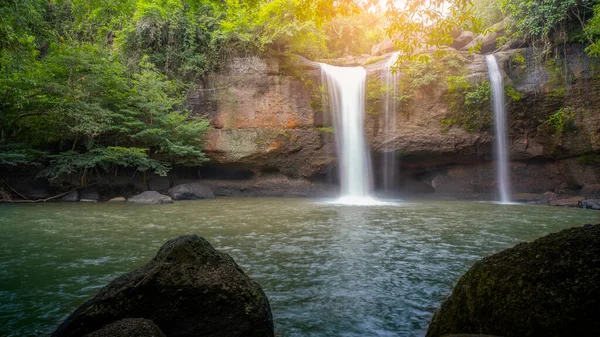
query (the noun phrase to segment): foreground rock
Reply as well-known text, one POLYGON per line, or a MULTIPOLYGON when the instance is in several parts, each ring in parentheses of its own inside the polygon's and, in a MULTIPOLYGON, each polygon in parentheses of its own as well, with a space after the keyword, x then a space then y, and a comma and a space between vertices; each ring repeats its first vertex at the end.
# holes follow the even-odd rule
POLYGON ((155 191, 147 191, 140 194, 133 196, 126 201, 130 203, 141 204, 166 204, 174 202, 171 197, 161 194, 155 191))
POLYGON ((141 318, 126 318, 110 324, 92 333, 85 335, 85 337, 165 337, 159 327, 149 320, 141 318))
POLYGON ((155 323, 167 336, 258 337, 274 336, 272 317, 270 306, 266 296, 258 284, 250 279, 230 257, 217 251, 203 238, 193 235, 189 235, 170 240, 162 246, 156 256, 145 266, 118 278, 105 287, 93 298, 85 303, 63 322, 52 336, 82 336, 113 322, 129 317, 140 317, 148 319, 155 323))
POLYGON ((600 323, 596 317, 600 309, 600 225, 599 225, 567 229, 541 238, 531 243, 523 243, 477 262, 459 281, 455 287, 452 294, 435 314, 427 333, 427 337, 436 337, 448 334, 488 334, 508 337, 513 336, 600 336, 600 323))
POLYGON ((196 183, 189 183, 185 184, 178 185, 168 190, 170 197, 175 200, 190 200, 209 199, 213 199, 216 197, 210 187, 196 183))

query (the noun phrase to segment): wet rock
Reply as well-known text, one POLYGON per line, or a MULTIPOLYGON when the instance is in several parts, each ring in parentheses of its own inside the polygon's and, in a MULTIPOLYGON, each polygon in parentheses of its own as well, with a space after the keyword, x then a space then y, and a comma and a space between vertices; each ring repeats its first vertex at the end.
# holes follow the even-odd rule
POLYGON ((84 200, 96 201, 100 200, 100 196, 98 191, 95 189, 89 189, 81 191, 80 195, 80 199, 84 200))
POLYGON ((122 197, 116 197, 114 198, 113 198, 109 200, 108 199, 108 203, 125 203, 127 201, 126 198, 122 197))
POLYGON ((452 294, 435 314, 427 332, 427 337, 436 337, 454 333, 474 333, 504 336, 600 336, 600 324, 597 319, 597 314, 600 310, 600 241, 600 224, 586 228, 582 227, 568 229, 545 236, 531 243, 523 243, 478 261, 457 283, 452 294))
POLYGON ((549 202, 551 206, 574 207, 578 207, 580 201, 584 200, 586 198, 582 197, 572 197, 570 198, 554 200, 553 200, 549 202))
POLYGON ((62 323, 52 336, 56 337, 71 336, 81 336, 125 317, 139 317, 151 320, 168 336, 255 337, 265 337, 274 336, 271 309, 267 298, 259 285, 248 277, 229 255, 218 252, 206 239, 193 235, 187 235, 170 240, 162 246, 155 257, 146 265, 114 280, 96 295, 81 306, 62 323))
POLYGON ((558 199, 558 195, 556 193, 548 191, 536 197, 536 202, 539 204, 546 204, 550 203, 550 202, 558 199))
POLYGON ((158 326, 149 320, 141 318, 126 318, 110 324, 94 332, 85 335, 85 337, 165 337, 165 336, 158 326))
POLYGON ((588 209, 596 210, 600 210, 600 199, 585 199, 587 200, 583 200, 579 201, 578 206, 578 207, 588 209))
POLYGON ((214 199, 215 195, 210 187, 196 183, 190 183, 178 185, 168 190, 168 192, 172 199, 177 200, 187 200, 210 199, 214 199))
POLYGON ((153 205, 156 204, 168 204, 173 202, 172 197, 161 194, 155 191, 147 191, 142 193, 141 193, 132 197, 126 200, 128 203, 143 204, 153 205))
POLYGON ((451 45, 451 47, 456 48, 454 49, 459 49, 465 46, 471 42, 477 36, 475 33, 468 31, 463 31, 456 37, 451 45))
POLYGON ((64 202, 77 202, 80 200, 78 191, 73 191, 66 195, 61 198, 60 200, 64 202))

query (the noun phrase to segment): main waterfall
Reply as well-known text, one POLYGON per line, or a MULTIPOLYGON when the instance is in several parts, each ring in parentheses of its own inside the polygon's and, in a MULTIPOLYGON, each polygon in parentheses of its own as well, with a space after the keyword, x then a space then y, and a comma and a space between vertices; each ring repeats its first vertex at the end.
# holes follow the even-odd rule
POLYGON ((365 91, 366 71, 361 67, 338 67, 325 64, 321 64, 322 77, 329 97, 329 108, 333 118, 336 140, 341 191, 341 198, 338 202, 352 204, 369 204, 374 202, 370 194, 372 190, 371 165, 370 158, 364 132, 365 91))
POLYGON ((492 55, 487 55, 486 59, 492 91, 492 101, 494 114, 495 128, 495 158, 497 179, 501 202, 504 203, 510 203, 511 199, 508 166, 509 155, 508 154, 508 138, 507 134, 505 105, 503 79, 496 58, 492 55))

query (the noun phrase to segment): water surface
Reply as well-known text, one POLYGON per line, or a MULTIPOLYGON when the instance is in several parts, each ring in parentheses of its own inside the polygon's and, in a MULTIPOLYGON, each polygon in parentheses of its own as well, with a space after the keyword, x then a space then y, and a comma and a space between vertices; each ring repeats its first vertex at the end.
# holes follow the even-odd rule
POLYGON ((423 336, 433 313, 458 279, 477 259, 524 241, 528 241, 563 228, 598 222, 597 211, 525 205, 500 205, 480 202, 432 201, 360 207, 339 205, 307 199, 269 198, 223 198, 209 201, 180 202, 164 206, 151 206, 116 204, 74 204, 0 205, 0 336, 36 336, 49 334, 65 316, 114 278, 146 263, 166 240, 179 235, 194 233, 205 237, 218 249, 229 254, 263 287, 271 302, 278 336, 423 336))

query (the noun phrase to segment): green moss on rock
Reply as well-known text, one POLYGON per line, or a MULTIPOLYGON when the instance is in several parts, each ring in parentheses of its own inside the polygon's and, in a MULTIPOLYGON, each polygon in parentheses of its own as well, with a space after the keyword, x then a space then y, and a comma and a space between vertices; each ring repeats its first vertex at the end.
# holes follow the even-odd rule
POLYGON ((523 243, 477 262, 457 283, 452 294, 435 314, 428 330, 427 337, 436 337, 448 334, 488 334, 508 337, 549 336, 600 336, 600 321, 596 318, 600 308, 600 224, 562 230, 564 231, 548 235, 531 243, 523 243))

